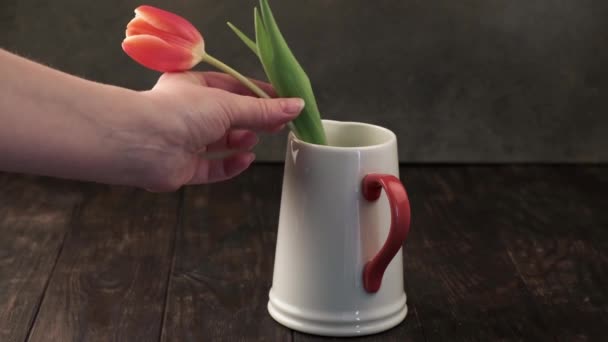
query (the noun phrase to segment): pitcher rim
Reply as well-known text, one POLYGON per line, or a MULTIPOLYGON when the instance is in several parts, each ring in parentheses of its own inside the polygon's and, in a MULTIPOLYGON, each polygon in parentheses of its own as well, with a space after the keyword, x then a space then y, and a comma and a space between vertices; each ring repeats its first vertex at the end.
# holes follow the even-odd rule
POLYGON ((323 123, 346 125, 353 125, 362 126, 382 131, 388 134, 388 138, 383 143, 359 146, 342 146, 322 145, 310 143, 297 138, 293 132, 289 133, 288 137, 299 144, 300 144, 309 148, 313 148, 328 151, 332 150, 337 151, 341 151, 346 150, 350 151, 378 149, 389 146, 394 143, 396 143, 397 138, 394 132, 387 128, 379 125, 364 122, 354 121, 345 121, 322 119, 323 123))

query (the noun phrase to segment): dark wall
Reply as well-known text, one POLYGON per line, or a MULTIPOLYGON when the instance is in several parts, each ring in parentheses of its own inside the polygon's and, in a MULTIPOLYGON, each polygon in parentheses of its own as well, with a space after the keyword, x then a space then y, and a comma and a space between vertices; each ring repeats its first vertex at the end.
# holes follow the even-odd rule
MULTIPOLYGON (((399 1, 325 0, 303 1, 271 0, 271 5, 286 38, 312 80, 323 116, 329 119, 365 121, 390 127, 398 134, 401 161, 409 162, 474 161, 492 162, 507 161, 608 161, 608 0, 469 0, 399 1)), ((0 7, 1 42, 3 47, 68 72, 95 80, 138 89, 150 88, 159 75, 132 62, 120 49, 125 27, 139 2, 128 0, 89 1, 81 0, 2 0, 0 7)), ((253 0, 167 0, 146 2, 180 14, 192 21, 203 32, 209 52, 251 77, 264 77, 259 62, 224 24, 229 19, 250 34, 253 30, 253 0)), ((284 136, 266 137, 257 152, 261 159, 283 160, 284 136)))

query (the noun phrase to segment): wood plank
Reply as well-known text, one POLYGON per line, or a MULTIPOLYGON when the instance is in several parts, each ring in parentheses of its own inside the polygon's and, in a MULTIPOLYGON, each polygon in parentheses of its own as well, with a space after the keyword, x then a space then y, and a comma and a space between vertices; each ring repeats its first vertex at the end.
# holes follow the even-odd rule
POLYGON ((46 178, 5 174, 0 174, 0 255, 0 341, 24 341, 29 331, 57 258, 70 223, 73 209, 82 199, 82 194, 73 183, 46 178))
MULTIPOLYGON (((24 341, 60 248, 67 227, 72 227, 67 236, 29 340, 138 340, 151 341, 159 338, 166 290, 168 294, 162 334, 162 340, 253 340, 282 341, 292 339, 292 332, 274 322, 266 312, 267 291, 270 287, 279 201, 282 170, 281 165, 258 165, 232 182, 187 188, 183 222, 175 238, 180 194, 153 194, 121 187, 110 187, 30 177, 0 175, 0 313, 0 341, 24 341), (167 288, 174 239, 177 246, 171 282, 167 288)), ((521 167, 487 166, 479 167, 404 167, 401 171, 413 204, 413 228, 405 249, 405 282, 410 314, 403 324, 385 333, 355 340, 433 341, 506 340, 601 340, 605 335, 602 328, 608 323, 608 262, 607 167, 521 167)), ((326 340, 315 336, 295 333, 293 338, 299 341, 326 340)))
POLYGON ((166 289, 172 255, 179 201, 179 193, 167 194, 154 194, 132 188, 91 185, 86 187, 87 198, 74 218, 73 227, 66 239, 64 247, 50 282, 32 331, 30 341, 154 341, 159 339, 166 289))
POLYGON ((509 253, 524 281, 549 323, 549 329, 554 332, 560 341, 600 341, 606 339, 608 322, 608 199, 608 167, 588 168, 565 166, 557 168, 516 168, 513 176, 504 181, 512 190, 503 194, 507 199, 505 209, 509 214, 509 220, 504 222, 500 231, 509 253))
POLYGON ((509 180, 510 174, 509 168, 489 166, 485 167, 403 167, 400 174, 409 191, 412 208, 412 231, 405 248, 405 267, 406 289, 410 302, 414 303, 427 341, 438 341, 552 340, 554 336, 548 328, 543 315, 515 268, 500 238, 500 229, 510 218, 511 212, 504 211, 505 201, 503 194, 510 191, 513 184, 497 182, 494 175, 500 174, 509 180))
POLYGON ((278 215, 282 166, 257 165, 232 181, 212 185, 187 188, 184 205, 183 223, 178 230, 174 271, 171 277, 162 341, 232 341, 243 340, 270 341, 291 341, 291 331, 273 321, 266 311, 269 290, 271 282, 278 215))

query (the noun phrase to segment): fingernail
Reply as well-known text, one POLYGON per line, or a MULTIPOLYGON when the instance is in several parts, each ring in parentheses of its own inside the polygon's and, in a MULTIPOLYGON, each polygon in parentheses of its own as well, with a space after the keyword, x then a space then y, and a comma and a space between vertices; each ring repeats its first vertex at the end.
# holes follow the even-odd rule
POLYGON ((245 137, 243 140, 242 144, 248 147, 252 147, 256 145, 259 141, 258 135, 253 132, 249 132, 245 137))
POLYGON ((248 165, 252 163, 255 159, 255 154, 253 153, 249 153, 248 155, 247 153, 246 160, 246 164, 248 164, 248 165))
POLYGON ((284 112, 288 114, 297 114, 301 112, 304 107, 305 104, 303 100, 299 98, 293 98, 291 99, 282 99, 280 103, 281 107, 283 111, 284 112))

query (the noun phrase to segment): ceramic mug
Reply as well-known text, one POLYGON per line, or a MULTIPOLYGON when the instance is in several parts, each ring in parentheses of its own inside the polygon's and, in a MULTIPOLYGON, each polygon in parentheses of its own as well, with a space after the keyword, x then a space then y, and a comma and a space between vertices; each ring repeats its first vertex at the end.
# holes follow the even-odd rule
POLYGON ((326 336, 348 336, 372 334, 392 328, 405 319, 407 308, 403 280, 402 246, 408 232, 410 223, 410 209, 407 194, 398 177, 397 141, 394 133, 383 127, 363 123, 323 120, 328 140, 328 146, 310 144, 299 140, 292 134, 288 136, 272 287, 269 293, 268 311, 276 321, 297 331, 326 336))

